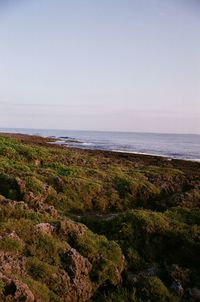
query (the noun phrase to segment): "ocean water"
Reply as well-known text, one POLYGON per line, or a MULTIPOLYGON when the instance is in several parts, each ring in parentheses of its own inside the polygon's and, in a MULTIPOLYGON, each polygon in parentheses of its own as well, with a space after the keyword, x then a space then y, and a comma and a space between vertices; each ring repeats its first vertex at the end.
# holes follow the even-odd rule
POLYGON ((1 128, 0 131, 3 132, 20 133, 44 136, 47 137, 55 137, 58 143, 66 146, 85 149, 92 149, 107 150, 120 152, 124 152, 146 154, 164 156, 171 158, 200 161, 200 135, 192 134, 170 134, 148 133, 120 132, 111 132, 89 131, 58 130, 26 129, 6 129, 1 128))

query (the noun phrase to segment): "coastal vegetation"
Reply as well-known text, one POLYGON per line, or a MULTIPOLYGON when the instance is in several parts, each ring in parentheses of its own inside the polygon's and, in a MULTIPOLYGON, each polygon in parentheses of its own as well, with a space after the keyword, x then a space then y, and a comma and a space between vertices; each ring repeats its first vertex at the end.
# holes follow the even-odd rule
POLYGON ((200 301, 200 168, 200 163, 170 159, 162 157, 138 155, 100 151, 79 150, 55 145, 53 139, 15 134, 0 134, 0 301, 9 301, 74 302, 90 301, 125 302, 200 301))

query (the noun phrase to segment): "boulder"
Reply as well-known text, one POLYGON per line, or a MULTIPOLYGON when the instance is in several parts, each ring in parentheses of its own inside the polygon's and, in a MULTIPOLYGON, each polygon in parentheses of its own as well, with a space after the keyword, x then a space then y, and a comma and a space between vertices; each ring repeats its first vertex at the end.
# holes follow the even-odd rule
POLYGON ((26 275, 25 260, 25 259, 22 255, 14 254, 13 253, 0 251, 0 263, 1 271, 7 273, 5 274, 10 273, 8 274, 15 273, 21 275, 26 275))
POLYGON ((66 300, 67 302, 76 301, 86 301, 91 297, 93 292, 93 288, 92 283, 90 279, 90 273, 92 268, 92 264, 88 261, 88 259, 79 254, 75 249, 71 248, 64 256, 63 260, 64 262, 65 269, 70 277, 71 281, 71 288, 69 288, 69 292, 73 293, 67 297, 66 296, 66 300))
POLYGON ((47 223, 39 223, 41 224, 37 224, 35 227, 36 231, 45 235, 51 235, 54 230, 54 228, 51 224, 47 223))

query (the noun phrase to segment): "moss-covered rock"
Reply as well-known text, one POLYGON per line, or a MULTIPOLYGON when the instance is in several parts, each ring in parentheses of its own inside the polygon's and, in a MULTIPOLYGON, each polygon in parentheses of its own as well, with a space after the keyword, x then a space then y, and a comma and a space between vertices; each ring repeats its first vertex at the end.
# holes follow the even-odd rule
POLYGON ((2 134, 0 138, 0 301, 42 301, 46 302, 101 301, 135 302, 152 301, 188 301, 198 294, 200 286, 200 263, 199 259, 200 249, 200 215, 199 211, 200 197, 200 163, 173 160, 168 162, 165 158, 99 151, 74 150, 48 144, 49 139, 34 136, 2 134))

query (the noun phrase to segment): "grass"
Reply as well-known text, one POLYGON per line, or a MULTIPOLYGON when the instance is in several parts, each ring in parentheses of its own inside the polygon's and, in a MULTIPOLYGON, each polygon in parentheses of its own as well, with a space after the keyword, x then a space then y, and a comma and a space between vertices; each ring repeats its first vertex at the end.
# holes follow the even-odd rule
MULTIPOLYGON (((12 271, 8 276, 26 283, 38 301, 65 301, 66 293, 71 292, 72 300, 111 301, 134 301, 138 302, 149 301, 187 301, 187 287, 200 287, 199 254, 200 215, 199 211, 200 191, 200 181, 199 164, 175 160, 170 161, 160 158, 138 155, 115 154, 111 152, 74 150, 50 145, 47 139, 32 136, 0 134, 0 252, 10 259, 21 256, 25 263, 23 273, 12 271), (183 296, 176 296, 169 288, 175 279, 180 280, 185 290, 183 296), (82 275, 77 283, 79 287, 72 285, 80 270, 87 271, 83 264, 86 259, 91 266, 90 272, 82 275), (41 224, 51 224, 53 230, 51 233, 39 232, 36 226, 41 224), (68 254, 73 249, 77 252, 77 260, 72 259, 68 254), (158 268, 152 275, 148 273, 154 266, 158 268), (134 282, 130 281, 129 275, 134 275, 134 282), (15 236, 9 236, 14 232, 15 236), (85 282, 82 288, 81 282, 85 282)), ((5 283, 0 276, 0 300, 5 301, 5 283)), ((6 274, 1 266, 0 273, 6 274)))

